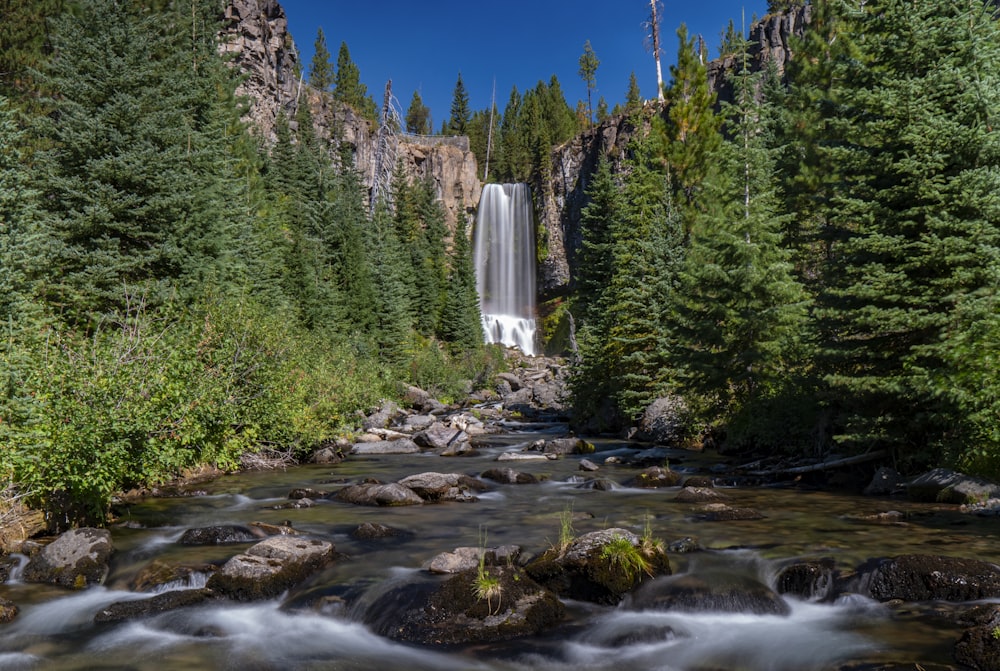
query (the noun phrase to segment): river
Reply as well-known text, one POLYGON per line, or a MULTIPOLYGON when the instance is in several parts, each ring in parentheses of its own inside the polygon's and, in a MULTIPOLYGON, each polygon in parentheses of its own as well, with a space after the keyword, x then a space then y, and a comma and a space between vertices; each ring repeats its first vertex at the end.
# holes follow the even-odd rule
MULTIPOLYGON (((358 621, 362 605, 393 583, 427 575, 420 567, 440 552, 478 544, 485 533, 487 545, 518 544, 529 554, 539 554, 559 539, 561 518, 571 512, 575 533, 620 526, 641 534, 647 526, 665 543, 695 537, 705 551, 670 555, 674 574, 749 576, 770 585, 781 566, 796 558, 830 557, 845 568, 869 558, 915 552, 995 560, 1000 556, 1000 528, 995 522, 960 514, 953 506, 913 503, 796 487, 720 487, 731 505, 751 507, 766 515, 758 521, 708 522, 698 518, 693 506, 671 501, 679 489, 643 490, 618 486, 611 491, 579 488, 579 457, 508 464, 544 478, 539 484, 495 485, 475 502, 387 508, 362 507, 325 499, 310 509, 279 509, 293 487, 329 490, 370 476, 386 482, 426 471, 478 474, 491 467, 498 455, 565 428, 524 425, 480 442, 475 456, 445 458, 428 454, 354 457, 336 466, 300 466, 281 471, 226 476, 205 486, 203 496, 147 499, 125 509, 112 534, 116 550, 106 585, 78 592, 19 582, 17 570, 0 592, 22 608, 15 622, 0 626, 0 669, 83 670, 279 669, 536 670, 791 671, 893 668, 955 669, 950 650, 962 631, 928 604, 894 608, 855 595, 829 604, 787 598, 792 612, 786 616, 721 613, 653 612, 569 602, 566 624, 542 636, 499 644, 430 649, 397 643, 378 636, 358 621), (281 600, 245 604, 227 603, 194 607, 121 624, 95 625, 93 614, 114 601, 145 597, 127 589, 138 571, 155 559, 176 564, 221 563, 248 545, 192 547, 175 542, 187 528, 248 522, 291 523, 298 531, 333 542, 341 556, 332 566, 281 600), (410 532, 404 537, 362 541, 349 533, 362 522, 376 522, 410 532), (878 525, 861 518, 891 510, 902 512, 901 520, 878 525)), ((719 458, 709 454, 667 451, 672 466, 681 472, 707 474, 719 458)), ((598 475, 622 484, 637 473, 635 468, 605 463, 598 475)), ((594 462, 632 449, 626 443, 600 442, 594 462)))

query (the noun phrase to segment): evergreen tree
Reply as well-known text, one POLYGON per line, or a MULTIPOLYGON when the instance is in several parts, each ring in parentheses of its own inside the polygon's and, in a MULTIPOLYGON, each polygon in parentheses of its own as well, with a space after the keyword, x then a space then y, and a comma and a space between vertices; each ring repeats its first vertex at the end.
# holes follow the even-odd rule
POLYGON ((33 238, 37 235, 36 226, 35 193, 30 187, 25 169, 21 162, 21 150, 22 134, 16 127, 13 111, 4 97, 0 95, 0 327, 6 332, 10 326, 18 325, 26 310, 31 294, 25 271, 32 264, 31 249, 33 238))
POLYGON ((525 134, 522 130, 523 119, 522 114, 522 98, 516 87, 512 87, 511 93, 504 111, 501 124, 501 162, 497 169, 498 178, 502 181, 519 182, 526 181, 531 169, 531 151, 525 134))
POLYGON ((609 115, 608 105, 606 101, 603 96, 600 96, 598 102, 596 114, 598 123, 605 121, 609 115))
POLYGON ((614 271, 613 265, 612 232, 624 215, 624 205, 621 200, 621 186, 613 175, 606 155, 602 153, 586 190, 587 204, 581 211, 581 230, 582 240, 576 274, 576 299, 573 306, 579 326, 585 326, 600 314, 599 302, 602 293, 614 271))
POLYGON ((40 70, 50 49, 50 22, 61 14, 66 4, 64 0, 10 0, 3 5, 0 22, 0 94, 9 98, 11 102, 34 101, 37 84, 31 72, 40 70))
POLYGON ((467 131, 471 151, 476 157, 478 173, 484 179, 488 179, 486 172, 486 162, 488 157, 490 161, 490 172, 495 176, 502 161, 501 130, 501 117, 495 105, 491 114, 490 110, 478 110, 473 113, 467 131), (492 142, 490 136, 491 130, 490 125, 492 118, 492 142))
POLYGON ((371 259, 374 290, 374 302, 365 308, 372 311, 374 322, 372 330, 373 341, 380 358, 395 367, 403 366, 408 356, 412 332, 411 324, 410 287, 406 282, 409 260, 404 247, 397 234, 391 215, 383 206, 378 206, 371 222, 372 230, 367 239, 368 252, 371 259))
POLYGON ((413 134, 424 135, 430 135, 433 131, 430 109, 424 104, 418 91, 414 91, 412 98, 405 117, 406 132, 413 134))
POLYGON ((317 30, 313 56, 310 65, 309 82, 313 87, 322 92, 329 91, 334 84, 335 78, 334 68, 331 62, 331 57, 322 28, 320 26, 317 30))
POLYGON ((467 234, 459 227, 455 234, 450 259, 446 293, 441 316, 440 337, 449 343, 454 351, 472 351, 482 346, 484 339, 476 277, 471 248, 467 234))
POLYGON ((561 144, 574 136, 579 129, 574 112, 567 104, 559 82, 556 76, 552 75, 547 85, 540 81, 535 89, 538 95, 543 115, 550 139, 553 144, 561 144))
POLYGON ((378 109, 375 102, 367 92, 367 88, 360 80, 360 70, 351 58, 346 42, 342 42, 338 53, 336 74, 334 79, 333 92, 334 99, 351 107, 365 118, 376 123, 378 117, 378 109))
POLYGON ((587 126, 592 128, 593 122, 593 110, 592 97, 593 93, 596 88, 596 72, 599 66, 600 62, 593 50, 590 41, 586 40, 584 47, 584 51, 579 60, 579 68, 578 73, 585 84, 587 89, 587 126))
POLYGON ((713 163, 711 158, 721 143, 720 120, 714 111, 715 96, 708 87, 705 53, 697 47, 695 38, 688 38, 686 27, 682 24, 677 33, 680 43, 676 65, 671 66, 671 81, 665 94, 668 105, 666 131, 666 157, 671 170, 671 180, 678 206, 688 213, 697 208, 698 192, 710 176, 713 163))
POLYGON ((937 461, 952 451, 967 455, 971 442, 997 462, 1000 446, 995 382, 976 388, 985 378, 971 371, 991 367, 998 312, 997 275, 1000 264, 1000 139, 996 132, 1000 111, 1000 30, 991 7, 980 0, 959 4, 937 0, 916 5, 900 0, 870 2, 855 17, 863 32, 862 57, 842 62, 843 75, 829 97, 838 102, 836 121, 841 144, 826 155, 840 163, 831 217, 845 237, 833 250, 833 270, 823 293, 828 377, 835 399, 848 416, 840 438, 853 446, 891 445, 902 458, 937 461))
POLYGON ((453 93, 453 97, 451 107, 451 113, 447 128, 447 135, 466 135, 471 117, 468 94, 467 93, 462 78, 461 73, 459 73, 453 93))
POLYGON ((629 84, 625 98, 625 112, 629 114, 633 114, 642 108, 643 100, 634 70, 630 73, 629 84))

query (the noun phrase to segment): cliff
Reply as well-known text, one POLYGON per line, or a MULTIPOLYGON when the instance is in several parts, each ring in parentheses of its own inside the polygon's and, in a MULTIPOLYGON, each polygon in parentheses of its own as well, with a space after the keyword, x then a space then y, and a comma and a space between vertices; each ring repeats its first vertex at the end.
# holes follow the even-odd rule
MULTIPOLYGON (((375 127, 347 106, 337 103, 305 84, 300 75, 303 69, 283 9, 277 0, 227 0, 224 7, 224 21, 220 37, 220 50, 241 73, 243 78, 236 92, 250 103, 245 119, 266 142, 275 142, 275 121, 282 111, 291 121, 300 104, 309 104, 318 136, 330 139, 334 127, 338 130, 340 140, 352 148, 355 164, 366 187, 370 189, 374 180, 375 127)), ((445 140, 434 138, 402 137, 396 153, 409 180, 431 178, 446 212, 449 227, 467 226, 478 204, 481 189, 474 156, 468 148, 468 143, 452 138, 445 140)))

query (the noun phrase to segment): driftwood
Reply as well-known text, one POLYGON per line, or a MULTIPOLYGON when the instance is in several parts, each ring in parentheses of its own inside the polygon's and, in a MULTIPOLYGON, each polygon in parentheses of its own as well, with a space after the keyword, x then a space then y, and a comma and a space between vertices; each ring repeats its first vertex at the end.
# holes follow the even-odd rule
POLYGON ((877 460, 887 456, 887 450, 878 450, 864 454, 803 466, 787 468, 778 468, 762 471, 753 471, 748 475, 759 476, 788 475, 794 475, 829 470, 877 460))

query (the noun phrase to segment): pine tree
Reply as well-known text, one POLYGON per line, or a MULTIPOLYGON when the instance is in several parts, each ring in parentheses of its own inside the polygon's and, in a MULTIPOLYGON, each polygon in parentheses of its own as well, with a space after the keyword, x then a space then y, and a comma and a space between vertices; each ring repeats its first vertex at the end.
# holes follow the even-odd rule
POLYGON ((593 122, 593 109, 592 99, 593 93, 596 88, 596 72, 599 66, 600 62, 593 50, 590 41, 586 40, 584 47, 584 51, 579 60, 579 68, 578 72, 587 89, 587 126, 592 128, 593 122))
POLYGON ((842 62, 843 74, 829 97, 838 103, 836 122, 840 144, 826 154, 841 165, 830 216, 845 237, 831 251, 834 267, 822 296, 829 384, 837 402, 849 417, 839 438, 855 447, 892 446, 900 458, 935 462, 954 451, 968 456, 970 442, 996 463, 1000 452, 1000 421, 997 414, 997 386, 973 371, 993 366, 998 309, 997 276, 1000 261, 1000 139, 996 131, 1000 113, 1000 31, 991 7, 979 0, 957 4, 938 0, 917 5, 899 0, 870 2, 856 18, 863 32, 862 57, 842 62))
POLYGON ((421 135, 430 135, 432 132, 432 123, 430 109, 424 104, 418 91, 414 91, 412 98, 405 117, 406 132, 421 135))
POLYGON ((335 78, 334 68, 331 62, 331 57, 322 28, 320 26, 317 30, 317 35, 314 44, 314 52, 310 65, 309 82, 313 87, 322 92, 328 92, 334 84, 335 78))
POLYGON ((471 118, 471 114, 468 95, 462 78, 461 73, 459 73, 453 93, 450 118, 447 127, 447 135, 466 135, 469 122, 471 118))
POLYGON ((559 82, 556 76, 552 75, 547 85, 540 81, 536 88, 547 128, 552 144, 560 144, 572 138, 579 130, 574 112, 567 104, 559 82))
POLYGON ((497 170, 498 179, 513 182, 521 182, 526 180, 531 168, 531 160, 530 149, 521 128, 522 120, 522 98, 516 87, 512 87, 511 93, 504 110, 501 125, 502 161, 497 170))
POLYGON ((629 84, 625 98, 625 112, 629 114, 633 114, 641 109, 643 104, 643 100, 634 70, 630 73, 629 84))
POLYGON ((378 109, 375 102, 367 92, 367 88, 360 80, 360 70, 351 58, 346 42, 342 42, 339 50, 333 88, 333 99, 349 106, 368 120, 375 122, 378 118, 378 109))
POLYGON ((484 338, 476 280, 471 248, 467 234, 460 226, 455 232, 450 261, 445 298, 441 315, 440 337, 450 344, 453 351, 472 351, 482 346, 484 338))
POLYGON ((31 72, 41 68, 51 48, 50 39, 50 23, 64 11, 65 0, 11 0, 4 3, 0 25, 0 94, 9 98, 11 102, 35 102, 37 84, 31 72))
POLYGON ((21 151, 22 133, 17 129, 14 112, 4 97, 0 95, 0 327, 6 332, 9 327, 20 324, 32 295, 25 271, 33 264, 31 248, 36 232, 36 194, 30 187, 25 168, 21 162, 21 151))
POLYGON ((607 156, 602 153, 586 190, 587 204, 581 211, 581 231, 582 239, 576 273, 576 299, 573 306, 579 326, 589 324, 600 312, 599 304, 602 293, 613 273, 613 253, 611 235, 615 227, 624 215, 624 205, 621 200, 621 186, 612 173, 607 156))

